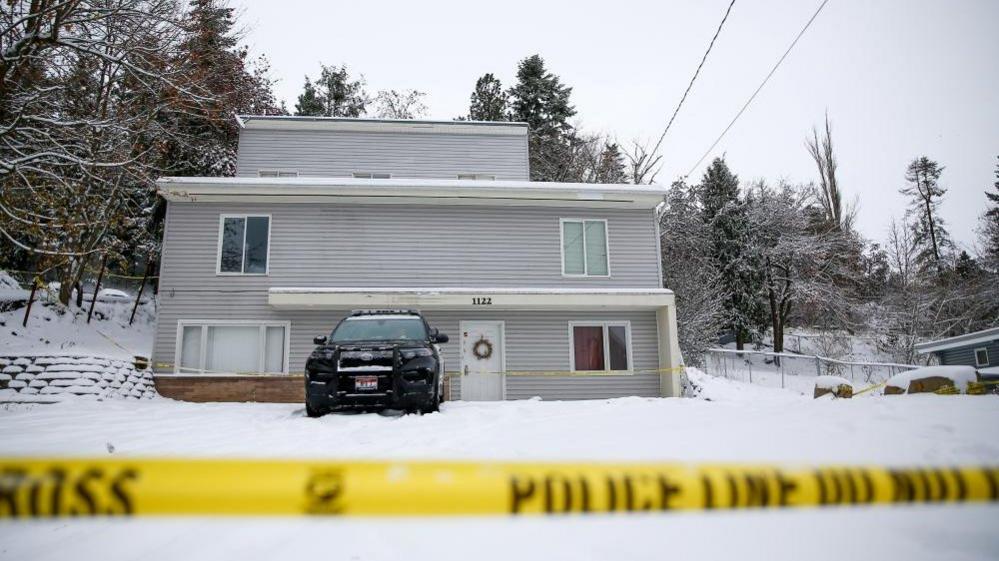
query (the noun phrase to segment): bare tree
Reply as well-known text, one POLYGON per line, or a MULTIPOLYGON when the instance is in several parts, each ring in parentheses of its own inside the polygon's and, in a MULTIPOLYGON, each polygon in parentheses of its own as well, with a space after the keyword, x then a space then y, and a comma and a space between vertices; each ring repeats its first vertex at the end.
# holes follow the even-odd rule
POLYGON ((654 183, 657 176, 661 169, 662 156, 655 151, 649 149, 647 144, 634 140, 630 149, 625 149, 625 157, 627 160, 627 170, 628 182, 637 185, 654 183))
POLYGON ((825 125, 821 138, 818 130, 813 127, 812 132, 812 138, 806 140, 806 146, 818 169, 819 175, 819 184, 813 188, 814 196, 821 208, 826 221, 837 229, 844 230, 851 230, 854 221, 856 212, 856 205, 844 206, 843 200, 837 177, 837 163, 834 152, 829 118, 827 113, 825 117, 825 125))
POLYGON ((378 92, 375 100, 377 107, 377 114, 378 118, 399 119, 414 119, 424 117, 428 110, 426 105, 422 101, 426 94, 416 90, 383 90, 378 92))

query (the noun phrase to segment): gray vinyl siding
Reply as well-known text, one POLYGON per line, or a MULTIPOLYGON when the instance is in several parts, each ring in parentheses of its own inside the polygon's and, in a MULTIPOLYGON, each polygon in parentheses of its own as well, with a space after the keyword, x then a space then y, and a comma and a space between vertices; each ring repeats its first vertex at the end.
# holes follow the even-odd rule
MULTIPOLYGON (((458 329, 460 320, 505 320, 507 371, 568 371, 570 347, 568 329, 569 321, 631 321, 632 355, 635 370, 658 369, 657 325, 654 311, 599 311, 577 312, 470 310, 466 311, 427 311, 428 323, 452 337, 452 341, 442 346, 448 371, 457 371, 460 367, 460 334, 458 329)), ((154 369, 159 372, 172 372, 177 340, 177 321, 183 319, 285 321, 290 322, 289 369, 291 373, 303 373, 305 361, 314 347, 313 336, 328 334, 348 310, 276 310, 266 305, 266 292, 219 292, 206 299, 203 293, 167 291, 162 291, 153 356, 154 369)), ((630 375, 585 377, 513 376, 507 378, 507 399, 521 399, 537 396, 547 399, 591 399, 625 396, 659 396, 659 377, 655 374, 634 374, 630 375)), ((460 397, 460 377, 453 377, 452 397, 460 397)))
POLYGON ((946 365, 959 365, 976 366, 975 357, 975 349, 986 348, 988 352, 989 364, 978 367, 986 367, 999 366, 999 340, 986 343, 981 343, 955 348, 937 352, 941 364, 946 365))
POLYGON ((653 210, 534 207, 408 206, 387 205, 184 203, 170 203, 168 208, 161 273, 161 292, 199 292, 203 309, 210 312, 216 307, 216 292, 265 291, 271 287, 581 287, 661 288, 657 260, 653 210), (216 276, 219 220, 221 213, 271 214, 269 270, 268 276, 216 276), (572 278, 561 275, 560 217, 607 218, 611 277, 572 278))
POLYGON ((495 175, 498 180, 529 180, 527 135, 511 135, 384 132, 244 129, 240 132, 236 176, 256 177, 261 169, 278 169, 298 172, 300 176, 349 177, 355 172, 384 172, 400 178, 436 178, 455 179, 459 173, 478 173, 495 175))

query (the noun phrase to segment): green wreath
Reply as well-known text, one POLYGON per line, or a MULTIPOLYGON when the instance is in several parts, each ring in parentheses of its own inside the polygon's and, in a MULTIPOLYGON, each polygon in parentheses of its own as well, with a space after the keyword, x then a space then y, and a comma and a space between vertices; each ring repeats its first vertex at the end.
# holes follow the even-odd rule
POLYGON ((473 346, 472 350, 475 357, 480 360, 487 360, 492 356, 493 350, 493 346, 491 342, 484 338, 484 336, 480 336, 480 338, 473 346))

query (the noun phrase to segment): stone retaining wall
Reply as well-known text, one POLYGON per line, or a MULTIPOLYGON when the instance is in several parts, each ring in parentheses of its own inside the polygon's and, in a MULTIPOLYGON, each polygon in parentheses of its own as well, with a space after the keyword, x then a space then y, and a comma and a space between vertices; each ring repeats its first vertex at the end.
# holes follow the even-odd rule
POLYGON ((151 370, 137 370, 132 362, 120 359, 90 356, 62 355, 40 356, 0 356, 0 401, 54 401, 68 397, 79 397, 97 399, 148 399, 157 396, 151 370))

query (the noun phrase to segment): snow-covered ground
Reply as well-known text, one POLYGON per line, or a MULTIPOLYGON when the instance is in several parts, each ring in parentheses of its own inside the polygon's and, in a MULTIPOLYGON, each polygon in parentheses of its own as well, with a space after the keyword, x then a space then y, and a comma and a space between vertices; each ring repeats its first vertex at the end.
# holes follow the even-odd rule
MULTIPOLYGON (((419 459, 726 461, 744 462, 912 464, 999 464, 999 443, 993 435, 999 420, 999 396, 867 396, 850 400, 810 399, 799 394, 707 377, 695 371, 690 374, 701 390, 697 399, 629 398, 581 402, 560 402, 446 403, 441 413, 421 416, 335 415, 309 420, 297 404, 198 404, 159 399, 136 402, 75 402, 44 406, 8 406, 0 411, 0 455, 107 455, 133 455, 419 459)), ((25 521, 0 523, 0 558, 21 559, 218 559, 222 558, 445 559, 653 559, 676 558, 801 559, 993 559, 999 556, 999 535, 993 529, 999 506, 941 506, 834 508, 805 510, 519 519, 497 518, 381 519, 158 519, 25 521)))
POLYGON ((32 307, 27 327, 22 326, 25 308, 0 313, 0 354, 32 355, 69 353, 129 359, 136 355, 149 357, 151 353, 155 322, 155 303, 144 299, 137 312, 135 322, 131 325, 127 324, 132 310, 132 301, 98 301, 95 306, 95 313, 91 323, 87 323, 88 302, 82 310, 72 306, 67 310, 57 305, 45 302, 36 302, 32 307))

